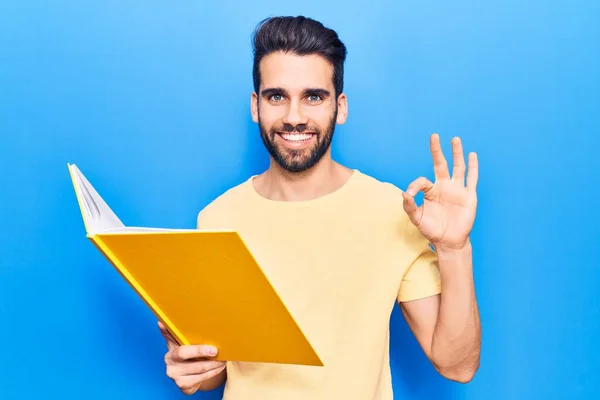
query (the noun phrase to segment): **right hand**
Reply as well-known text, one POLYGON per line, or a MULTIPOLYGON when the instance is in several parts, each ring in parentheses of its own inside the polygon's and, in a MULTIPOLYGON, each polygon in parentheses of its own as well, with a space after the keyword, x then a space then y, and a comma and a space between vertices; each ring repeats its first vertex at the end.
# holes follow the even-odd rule
POLYGON ((193 394, 200 389, 201 385, 206 381, 220 374, 226 367, 226 363, 212 359, 217 353, 217 348, 207 345, 186 345, 180 346, 174 338, 168 331, 163 323, 159 321, 158 324, 160 330, 167 343, 168 351, 165 356, 166 370, 167 376, 173 379, 182 392, 188 395, 193 394))

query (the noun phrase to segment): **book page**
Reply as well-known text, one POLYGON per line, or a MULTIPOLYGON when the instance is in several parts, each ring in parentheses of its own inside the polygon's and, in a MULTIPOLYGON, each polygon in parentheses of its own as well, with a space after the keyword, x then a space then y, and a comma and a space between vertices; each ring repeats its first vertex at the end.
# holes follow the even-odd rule
POLYGON ((80 196, 84 213, 84 217, 90 234, 98 233, 110 229, 124 227, 124 225, 77 167, 74 164, 72 167, 75 173, 75 179, 77 183, 77 189, 80 196))
POLYGON ((159 232, 171 232, 175 233, 180 232, 196 232, 199 230, 193 229, 185 229, 163 228, 141 227, 129 227, 125 226, 123 227, 119 227, 107 229, 101 232, 104 233, 141 233, 148 232, 146 233, 159 232))
POLYGON ((113 233, 118 234, 125 233, 179 233, 194 232, 199 233, 206 232, 215 233, 219 232, 223 233, 227 233, 236 232, 232 229, 214 229, 208 230, 192 228, 193 229, 185 228, 166 228, 144 227, 134 227, 122 226, 124 227, 119 227, 107 229, 101 232, 109 234, 113 233))

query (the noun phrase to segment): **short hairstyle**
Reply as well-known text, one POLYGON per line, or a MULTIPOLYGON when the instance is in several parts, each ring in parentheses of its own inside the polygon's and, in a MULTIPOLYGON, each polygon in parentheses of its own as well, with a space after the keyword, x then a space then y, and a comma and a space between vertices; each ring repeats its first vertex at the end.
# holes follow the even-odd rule
POLYGON ((284 16, 267 18, 259 23, 254 32, 252 41, 254 58, 253 67, 253 73, 254 91, 258 93, 261 79, 260 70, 260 63, 263 57, 274 52, 281 51, 301 56, 315 54, 323 56, 333 65, 333 81, 336 97, 343 92, 344 80, 344 64, 347 53, 347 49, 334 30, 325 27, 322 23, 310 18, 302 16, 284 16))

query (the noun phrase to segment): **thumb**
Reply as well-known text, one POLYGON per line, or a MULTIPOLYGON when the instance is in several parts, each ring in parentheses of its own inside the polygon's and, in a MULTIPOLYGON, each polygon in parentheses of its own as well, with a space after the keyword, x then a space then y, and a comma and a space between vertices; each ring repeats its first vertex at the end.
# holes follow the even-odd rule
POLYGON ((423 212, 422 207, 418 207, 415 201, 413 196, 412 196, 407 192, 403 190, 402 195, 404 200, 403 203, 403 207, 408 216, 410 220, 414 225, 418 225, 418 223, 421 219, 422 213, 423 212))

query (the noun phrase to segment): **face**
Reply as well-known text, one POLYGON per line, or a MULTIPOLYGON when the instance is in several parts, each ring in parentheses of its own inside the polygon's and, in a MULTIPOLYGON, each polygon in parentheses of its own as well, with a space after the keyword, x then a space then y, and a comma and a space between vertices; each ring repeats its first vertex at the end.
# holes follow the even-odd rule
POLYGON ((336 98, 333 83, 333 66, 324 58, 317 55, 300 56, 278 52, 262 58, 260 66, 261 74, 261 83, 259 93, 252 94, 252 110, 253 120, 259 124, 262 139, 273 160, 284 169, 290 172, 303 172, 317 164, 323 157, 330 154, 330 145, 336 125, 344 123, 347 115, 346 96, 342 94, 336 98))

